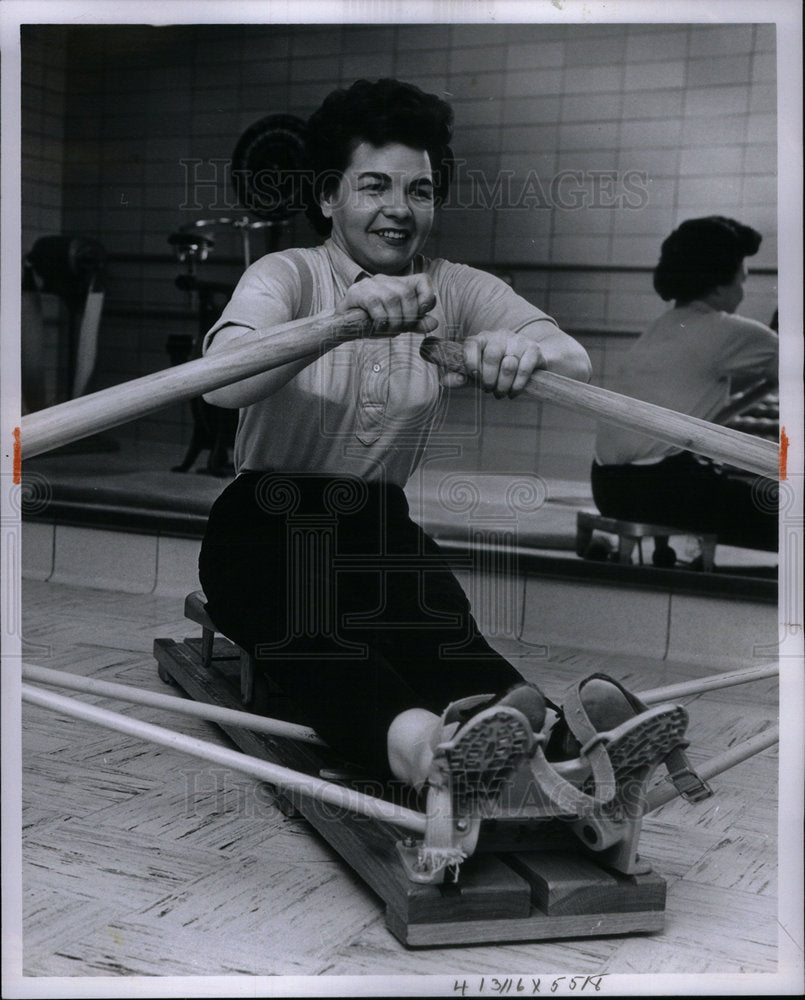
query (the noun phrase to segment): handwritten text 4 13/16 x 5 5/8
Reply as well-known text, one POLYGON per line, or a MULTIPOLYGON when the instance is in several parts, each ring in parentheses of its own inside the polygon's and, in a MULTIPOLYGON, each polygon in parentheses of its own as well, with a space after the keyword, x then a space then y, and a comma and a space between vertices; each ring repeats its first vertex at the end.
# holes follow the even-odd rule
POLYGON ((603 975, 591 976, 560 976, 547 979, 526 977, 481 977, 475 982, 464 980, 455 980, 453 990, 460 995, 480 995, 489 994, 500 995, 512 993, 530 995, 562 992, 581 993, 601 990, 603 975))

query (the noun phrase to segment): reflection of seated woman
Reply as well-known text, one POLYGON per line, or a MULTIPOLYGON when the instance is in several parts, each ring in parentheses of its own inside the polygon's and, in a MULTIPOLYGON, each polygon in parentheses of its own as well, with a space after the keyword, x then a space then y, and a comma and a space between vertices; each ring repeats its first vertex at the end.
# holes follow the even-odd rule
MULTIPOLYGON (((770 440, 777 444, 780 432, 779 415, 779 387, 776 375, 758 377, 753 374, 748 376, 733 378, 730 385, 731 396, 726 407, 713 418, 715 422, 737 430, 770 440)), ((779 330, 777 310, 776 309, 769 325, 776 334, 779 330)))
MULTIPOLYGON (((635 343, 620 366, 617 389, 625 394, 707 420, 715 420, 728 402, 732 378, 777 379, 778 337, 763 323, 733 315, 743 297, 743 285, 747 275, 744 258, 756 254, 762 239, 758 232, 731 219, 713 216, 684 221, 664 242, 653 285, 664 301, 675 300, 675 306, 663 314, 635 343)), ((771 480, 732 475, 709 460, 630 430, 600 425, 592 471, 593 496, 600 512, 608 517, 716 533, 721 542, 772 551, 777 549, 776 486, 771 480)))

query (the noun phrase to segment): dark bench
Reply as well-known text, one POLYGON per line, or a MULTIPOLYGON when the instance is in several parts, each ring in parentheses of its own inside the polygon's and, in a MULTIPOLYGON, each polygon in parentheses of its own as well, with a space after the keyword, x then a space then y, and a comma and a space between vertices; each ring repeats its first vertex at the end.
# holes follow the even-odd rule
POLYGON ((576 554, 583 558, 593 558, 593 532, 597 531, 618 536, 618 544, 616 561, 621 564, 631 564, 633 551, 637 547, 639 564, 644 565, 642 538, 652 537, 655 545, 651 560, 655 566, 669 568, 675 566, 677 559, 676 554, 669 544, 670 536, 690 536, 698 539, 701 546, 701 569, 705 572, 712 572, 714 568, 715 552, 718 540, 716 535, 658 525, 619 520, 587 512, 579 512, 577 516, 576 537, 576 554))

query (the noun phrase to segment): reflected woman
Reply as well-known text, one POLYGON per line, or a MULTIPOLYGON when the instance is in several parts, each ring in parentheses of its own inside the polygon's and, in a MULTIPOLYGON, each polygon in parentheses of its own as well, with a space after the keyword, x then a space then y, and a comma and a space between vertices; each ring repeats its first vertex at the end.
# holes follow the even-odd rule
MULTIPOLYGON (((619 367, 614 388, 627 395, 706 420, 714 420, 729 401, 731 380, 748 378, 777 382, 778 337, 769 326, 735 314, 742 300, 747 273, 745 259, 758 251, 762 236, 753 229, 730 218, 711 216, 684 221, 662 244, 660 260, 654 271, 654 288, 664 301, 674 301, 673 307, 662 314, 634 344, 619 367)), ((716 534, 722 543, 771 551, 777 550, 776 485, 770 480, 750 478, 707 459, 633 430, 599 425, 591 476, 594 500, 603 516, 716 534)))

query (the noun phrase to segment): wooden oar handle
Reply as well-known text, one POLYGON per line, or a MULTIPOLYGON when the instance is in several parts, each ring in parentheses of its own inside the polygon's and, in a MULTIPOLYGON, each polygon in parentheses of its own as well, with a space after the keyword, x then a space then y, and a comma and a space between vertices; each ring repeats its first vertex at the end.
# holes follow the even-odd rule
MULTIPOLYGON (((27 459, 89 435, 135 419, 167 405, 185 401, 256 374, 307 357, 316 357, 331 341, 354 339, 371 331, 371 323, 363 310, 355 309, 344 314, 322 313, 275 327, 258 340, 164 370, 27 415, 21 422, 23 455, 27 459)), ((546 371, 536 371, 525 391, 539 398, 604 421, 638 431, 681 448, 775 479, 779 461, 774 443, 546 371)), ((462 346, 458 343, 427 337, 421 346, 424 357, 454 371, 464 371, 462 346)))
POLYGON ((321 313, 275 327, 258 340, 147 375, 25 416, 21 426, 23 456, 27 459, 100 431, 131 421, 169 404, 182 402, 264 371, 307 357, 314 357, 334 341, 354 339, 370 331, 370 322, 364 310, 353 309, 343 314, 321 313))
MULTIPOLYGON (((695 453, 771 478, 777 478, 779 467, 778 450, 772 442, 599 387, 586 384, 548 371, 538 370, 532 376, 524 392, 543 401, 554 403, 604 422, 618 425, 695 453)), ((427 360, 437 364, 446 371, 468 375, 464 366, 463 346, 458 342, 429 337, 422 342, 420 353, 427 360)))

